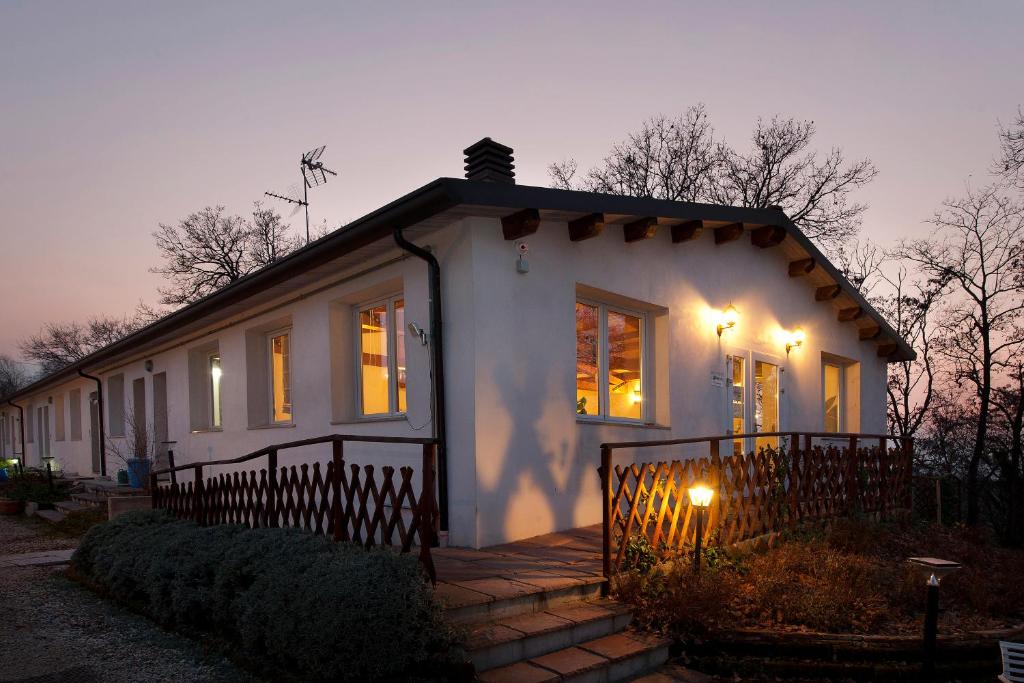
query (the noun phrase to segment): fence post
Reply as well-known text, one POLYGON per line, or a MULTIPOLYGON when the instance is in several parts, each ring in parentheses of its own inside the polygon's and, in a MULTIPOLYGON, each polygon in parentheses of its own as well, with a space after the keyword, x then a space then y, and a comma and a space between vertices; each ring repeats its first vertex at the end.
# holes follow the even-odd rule
POLYGON ((204 519, 205 508, 204 497, 205 487, 203 481, 203 466, 197 463, 194 467, 193 512, 194 521, 201 526, 205 526, 204 519))
POLYGON ((334 525, 333 534, 333 540, 337 542, 343 540, 342 525, 343 516, 342 511, 341 482, 342 470, 344 466, 343 459, 343 441, 337 440, 332 442, 333 478, 331 485, 332 504, 331 511, 331 517, 334 525))
POLYGON ((909 510, 912 504, 911 495, 913 456, 914 441, 912 437, 907 437, 903 439, 902 457, 903 461, 901 471, 901 489, 900 493, 902 506, 909 510))
POLYGON ((274 528, 278 527, 277 499, 278 491, 278 473, 277 448, 272 448, 267 452, 268 461, 267 465, 268 473, 268 484, 266 510, 267 512, 267 526, 274 528))
POLYGON ((168 449, 168 466, 170 469, 170 482, 172 485, 177 483, 176 478, 175 462, 173 449, 168 449))
POLYGON ((857 479, 859 461, 858 448, 858 438, 852 435, 849 440, 847 459, 847 514, 854 512, 856 508, 858 494, 857 479))
POLYGON ((799 440, 799 433, 792 433, 790 437, 790 468, 788 482, 788 494, 790 503, 789 520, 789 526, 794 529, 797 525, 799 514, 799 496, 797 483, 799 468, 798 462, 800 457, 799 440))
POLYGON ((52 469, 50 460, 47 460, 46 465, 47 477, 49 489, 52 492, 54 488, 52 469))
POLYGON ((612 537, 613 497, 611 481, 612 451, 608 446, 601 446, 601 463, 599 474, 601 478, 603 499, 602 520, 602 549, 603 573, 605 580, 601 588, 601 595, 608 596, 612 572, 611 547, 612 537))
POLYGON ((879 451, 877 460, 878 464, 878 510, 879 518, 883 520, 887 517, 891 473, 890 460, 888 456, 888 441, 887 437, 879 437, 879 451))
POLYGON ((426 569, 431 581, 436 584, 436 571, 433 563, 430 549, 434 544, 435 512, 435 499, 434 495, 435 481, 436 444, 432 443, 423 444, 422 468, 422 491, 420 499, 420 560, 426 569))
POLYGON ((151 509, 156 509, 157 507, 159 491, 158 490, 158 486, 157 475, 151 472, 149 478, 149 483, 151 502, 151 509))

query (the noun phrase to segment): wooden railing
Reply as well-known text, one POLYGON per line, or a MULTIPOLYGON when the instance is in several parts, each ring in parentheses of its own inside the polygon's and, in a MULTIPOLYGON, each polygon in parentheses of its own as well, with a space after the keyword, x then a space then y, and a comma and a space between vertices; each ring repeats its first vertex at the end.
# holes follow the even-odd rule
POLYGON ((420 560, 433 582, 436 577, 430 549, 436 542, 439 516, 435 493, 436 469, 436 443, 434 439, 345 435, 337 434, 270 446, 234 459, 171 466, 151 471, 152 508, 170 510, 177 518, 190 519, 201 525, 241 524, 254 528, 294 527, 329 536, 332 540, 357 543, 365 546, 390 545, 408 553, 418 545, 420 560), (344 450, 345 442, 421 445, 422 463, 419 491, 413 485, 414 468, 349 464, 346 469, 344 450), (318 462, 279 467, 278 458, 280 451, 326 443, 332 444, 332 458, 323 469, 318 462), (266 457, 266 468, 226 472, 204 477, 204 470, 211 467, 235 465, 266 457), (192 470, 192 481, 179 484, 177 472, 192 470), (169 484, 157 481, 160 474, 171 474, 169 484))
POLYGON ((687 491, 697 483, 710 487, 715 494, 704 518, 702 539, 704 544, 727 546, 809 522, 860 512, 878 517, 909 508, 913 439, 875 434, 854 434, 774 432, 712 436, 658 441, 603 443, 600 472, 603 492, 603 566, 605 577, 611 577, 622 565, 630 540, 642 535, 653 552, 660 554, 680 553, 694 545, 697 519, 687 491), (692 446, 707 443, 707 454, 689 458, 644 462, 644 453, 653 448, 692 446), (733 443, 751 439, 772 439, 778 446, 733 454, 733 443), (613 466, 613 452, 624 449, 636 449, 634 463, 613 466), (813 443, 817 439, 841 442, 841 446, 813 443), (726 442, 728 453, 722 456, 721 442, 726 442))

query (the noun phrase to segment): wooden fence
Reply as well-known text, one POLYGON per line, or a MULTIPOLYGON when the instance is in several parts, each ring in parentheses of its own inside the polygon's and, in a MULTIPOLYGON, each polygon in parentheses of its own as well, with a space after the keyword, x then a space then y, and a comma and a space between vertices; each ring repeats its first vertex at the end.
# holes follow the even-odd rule
POLYGON ((436 543, 439 515, 434 491, 436 478, 436 442, 432 439, 332 435, 271 446, 234 459, 174 466, 151 471, 152 508, 169 510, 178 518, 193 520, 201 525, 241 524, 254 528, 294 527, 325 535, 337 541, 358 543, 365 546, 391 545, 406 553, 418 546, 419 557, 432 581, 436 579, 430 548, 436 543), (413 483, 414 468, 349 464, 344 461, 345 442, 421 445, 422 463, 419 489, 413 483), (325 443, 332 444, 332 457, 324 468, 318 463, 278 467, 279 451, 325 443), (266 457, 265 468, 204 476, 204 468, 238 464, 266 457), (192 470, 192 481, 178 483, 177 472, 192 470), (171 474, 170 483, 159 483, 160 474, 171 474))
POLYGON ((730 545, 804 523, 859 512, 878 517, 909 508, 913 440, 883 435, 802 433, 787 432, 714 436, 651 442, 624 442, 603 444, 600 472, 604 497, 603 523, 604 575, 610 577, 621 568, 630 540, 642 536, 653 551, 660 554, 679 553, 694 545, 697 525, 696 508, 690 504, 688 488, 700 484, 710 487, 715 494, 705 515, 702 538, 705 545, 730 545), (707 443, 708 455, 689 459, 643 462, 646 449, 707 443), (725 441, 729 450, 737 440, 774 437, 782 446, 738 454, 720 455, 720 443, 725 441), (613 452, 622 449, 636 449, 636 463, 613 466, 613 452), (842 439, 843 446, 815 444, 814 438, 842 439))

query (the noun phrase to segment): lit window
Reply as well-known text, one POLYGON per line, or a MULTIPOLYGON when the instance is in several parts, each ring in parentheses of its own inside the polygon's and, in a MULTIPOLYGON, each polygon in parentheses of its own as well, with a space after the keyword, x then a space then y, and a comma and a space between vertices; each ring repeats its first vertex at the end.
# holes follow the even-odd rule
POLYGON ((220 356, 216 354, 211 354, 208 359, 210 387, 210 423, 211 427, 218 428, 222 426, 221 413, 221 381, 222 373, 221 360, 220 356))
POLYGON ((840 366, 828 363, 823 363, 823 396, 824 432, 840 433, 841 425, 843 370, 840 366))
POLYGON ((358 310, 359 367, 360 371, 360 403, 362 415, 383 415, 404 413, 407 407, 404 299, 393 298, 358 310))
POLYGON ((290 388, 290 331, 282 331, 269 334, 270 361, 271 416, 274 423, 290 423, 293 418, 293 409, 290 388))
MULTIPOLYGON (((779 366, 755 359, 754 366, 754 384, 753 388, 754 432, 780 432, 779 411, 779 366)), ((774 449, 778 448, 778 437, 757 437, 755 445, 757 450, 769 447, 774 449)))
MULTIPOLYGON (((730 415, 730 429, 733 434, 742 434, 746 432, 745 386, 745 360, 739 356, 729 356, 729 366, 731 394, 729 398, 731 410, 730 415)), ((742 454, 743 448, 743 439, 733 441, 733 454, 742 454)))
POLYGON ((577 415, 632 420, 643 420, 644 315, 610 308, 602 304, 576 302, 576 411, 577 415))

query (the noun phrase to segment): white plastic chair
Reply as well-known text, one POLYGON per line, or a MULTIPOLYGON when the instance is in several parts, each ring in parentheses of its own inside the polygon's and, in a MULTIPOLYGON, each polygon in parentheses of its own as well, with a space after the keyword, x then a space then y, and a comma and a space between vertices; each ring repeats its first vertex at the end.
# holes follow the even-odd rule
POLYGON ((997 678, 1004 683, 1024 683, 1024 643, 1017 643, 1000 641, 999 645, 1001 650, 1003 667, 1003 673, 997 678))

